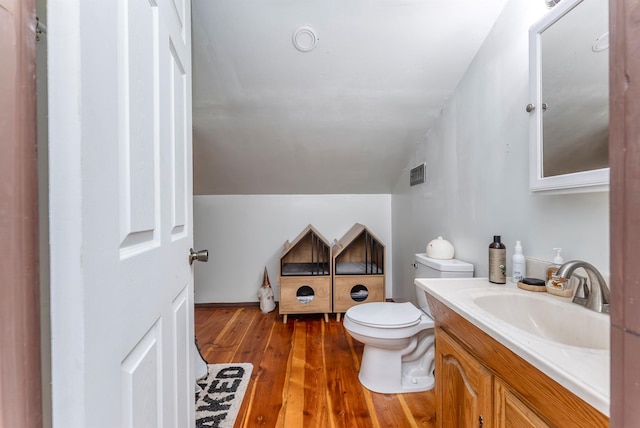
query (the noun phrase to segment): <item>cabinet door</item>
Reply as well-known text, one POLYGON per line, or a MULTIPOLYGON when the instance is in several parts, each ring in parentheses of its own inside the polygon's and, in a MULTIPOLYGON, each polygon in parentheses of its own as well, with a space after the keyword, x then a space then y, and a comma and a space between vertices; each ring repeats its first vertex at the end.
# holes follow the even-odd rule
POLYGON ((452 338, 439 327, 436 331, 436 374, 437 418, 439 427, 449 427, 453 428, 468 427, 488 428, 493 427, 493 409, 492 405, 493 397, 493 376, 482 364, 466 351, 452 338))
POLYGON ((499 428, 548 428, 549 426, 530 408, 515 395, 510 390, 508 386, 498 379, 495 380, 496 416, 496 426, 499 428))

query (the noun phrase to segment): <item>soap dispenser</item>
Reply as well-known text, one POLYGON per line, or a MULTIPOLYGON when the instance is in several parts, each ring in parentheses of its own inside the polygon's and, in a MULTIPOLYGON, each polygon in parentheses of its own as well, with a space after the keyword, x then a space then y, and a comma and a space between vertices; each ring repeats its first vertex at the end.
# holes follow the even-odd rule
POLYGON ((549 265, 548 266, 546 270, 546 278, 547 282, 553 277, 560 267, 564 262, 562 257, 561 254, 562 249, 560 248, 555 248, 553 249, 556 253, 553 259, 553 263, 549 265))
POLYGON ((553 259, 553 263, 548 266, 546 270, 546 289, 549 293, 564 297, 570 297, 572 291, 569 285, 569 279, 561 278, 556 277, 556 273, 564 262, 564 261, 561 255, 561 248, 553 248, 556 254, 553 259))

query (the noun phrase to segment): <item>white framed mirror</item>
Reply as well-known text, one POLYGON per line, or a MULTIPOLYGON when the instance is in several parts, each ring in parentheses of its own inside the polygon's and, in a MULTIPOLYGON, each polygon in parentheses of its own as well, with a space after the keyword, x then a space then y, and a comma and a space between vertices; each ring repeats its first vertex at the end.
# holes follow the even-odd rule
POLYGON ((608 0, 562 0, 539 21, 531 27, 529 34, 530 80, 530 103, 527 107, 530 117, 530 191, 535 192, 560 193, 598 191, 607 191, 609 186, 608 147, 609 106, 609 61, 608 0))

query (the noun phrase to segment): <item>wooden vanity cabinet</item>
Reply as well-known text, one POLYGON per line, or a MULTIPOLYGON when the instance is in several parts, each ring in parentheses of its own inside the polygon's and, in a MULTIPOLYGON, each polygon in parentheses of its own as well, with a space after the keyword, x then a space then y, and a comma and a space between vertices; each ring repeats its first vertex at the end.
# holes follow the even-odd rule
POLYGON ((522 428, 533 427, 592 428, 609 426, 609 419, 593 407, 546 375, 438 300, 428 296, 429 304, 436 323, 435 361, 436 415, 438 426, 444 428, 522 428))
POLYGON ((495 388, 495 402, 496 428, 549 428, 550 426, 543 421, 536 413, 521 400, 514 393, 505 383, 498 378, 494 380, 495 388))
POLYGON ((440 328, 437 332, 436 358, 435 363, 436 376, 437 418, 440 427, 454 428, 465 427, 492 427, 492 398, 493 376, 477 359, 467 352, 440 328))

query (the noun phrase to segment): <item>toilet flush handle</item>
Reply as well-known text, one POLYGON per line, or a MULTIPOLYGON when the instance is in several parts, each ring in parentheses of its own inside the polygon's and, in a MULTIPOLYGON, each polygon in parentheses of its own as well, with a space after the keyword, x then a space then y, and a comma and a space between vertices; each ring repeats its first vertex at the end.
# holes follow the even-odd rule
POLYGON ((413 263, 410 265, 414 267, 414 269, 417 269, 418 265, 417 267, 417 263, 413 263))

